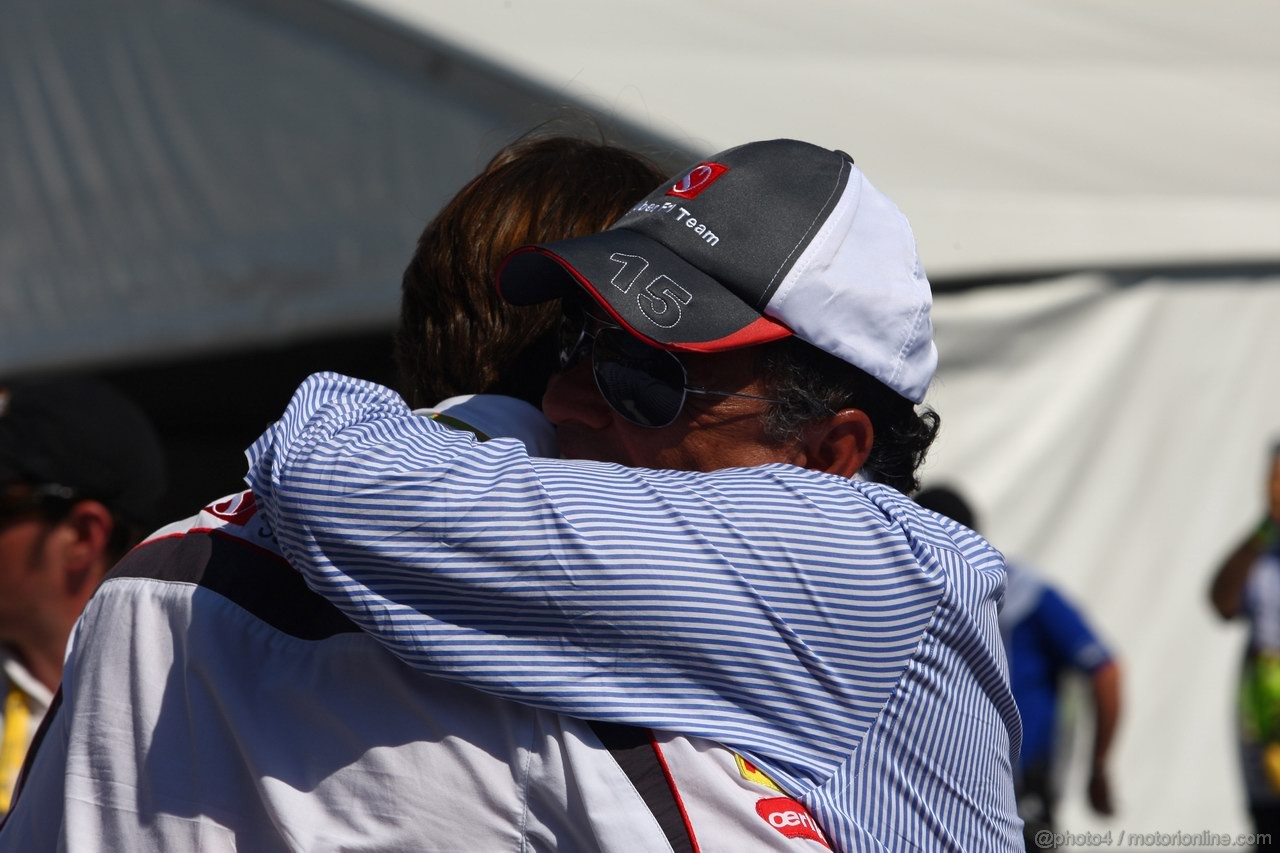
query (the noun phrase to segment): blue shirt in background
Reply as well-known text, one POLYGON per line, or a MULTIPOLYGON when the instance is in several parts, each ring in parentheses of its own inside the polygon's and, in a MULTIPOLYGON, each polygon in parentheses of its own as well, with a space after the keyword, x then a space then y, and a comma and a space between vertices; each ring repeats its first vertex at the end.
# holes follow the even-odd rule
POLYGON ((1078 610, 1053 588, 1025 568, 1009 565, 1005 605, 1000 616, 1000 627, 1008 649, 1012 693, 1022 718, 1023 734, 1020 766, 1024 768, 1051 760, 1057 723, 1057 707, 1062 676, 1071 669, 1089 676, 1111 661, 1110 654, 1087 624, 1078 610))

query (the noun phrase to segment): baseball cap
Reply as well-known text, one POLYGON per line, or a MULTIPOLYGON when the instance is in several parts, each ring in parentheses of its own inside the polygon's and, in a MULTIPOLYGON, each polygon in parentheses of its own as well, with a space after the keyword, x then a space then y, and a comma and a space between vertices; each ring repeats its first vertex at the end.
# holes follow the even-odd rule
POLYGON ((750 143, 723 151, 676 174, 603 233, 517 249, 505 259, 498 273, 498 291, 512 304, 532 304, 566 294, 577 282, 633 335, 666 350, 715 353, 760 344, 792 335, 863 370, 909 400, 921 403, 938 363, 930 319, 931 293, 909 224, 897 207, 868 181, 849 155, 800 141, 783 139, 750 143))
POLYGON ((156 431, 140 409, 106 384, 91 379, 73 378, 11 384, 0 391, 0 486, 17 483, 56 484, 70 488, 79 497, 98 500, 120 516, 138 522, 149 521, 166 486, 164 458, 156 431))

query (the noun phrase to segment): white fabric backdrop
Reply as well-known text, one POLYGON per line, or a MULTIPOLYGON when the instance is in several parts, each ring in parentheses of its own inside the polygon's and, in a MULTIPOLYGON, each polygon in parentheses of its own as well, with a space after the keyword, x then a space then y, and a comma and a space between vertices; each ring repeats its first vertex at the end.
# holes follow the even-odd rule
POLYGON ((1244 628, 1221 623, 1208 607, 1206 591, 1215 565, 1263 513, 1265 464, 1271 439, 1280 434, 1280 333, 1280 270, 1267 275, 1121 280, 1101 275, 1078 275, 1017 286, 987 287, 935 298, 940 371, 928 401, 943 415, 943 430, 926 469, 925 483, 954 483, 971 497, 985 532, 1008 556, 1037 566, 1085 609, 1123 664, 1125 711, 1112 764, 1120 816, 1108 824, 1091 817, 1083 799, 1082 767, 1076 767, 1060 824, 1071 831, 1110 827, 1135 832, 1247 832, 1232 736, 1234 687, 1244 628))
POLYGON ((745 141, 786 136, 846 150, 911 219, 929 274, 954 276, 1096 268, 1137 262, 1275 260, 1280 252, 1280 53, 1275 47, 1280 5, 1272 0, 1233 0, 1228 7, 1196 0, 1149 2, 1006 0, 807 0, 649 0, 645 2, 474 0, 343 0, 443 38, 605 113, 617 114, 708 154, 745 141))

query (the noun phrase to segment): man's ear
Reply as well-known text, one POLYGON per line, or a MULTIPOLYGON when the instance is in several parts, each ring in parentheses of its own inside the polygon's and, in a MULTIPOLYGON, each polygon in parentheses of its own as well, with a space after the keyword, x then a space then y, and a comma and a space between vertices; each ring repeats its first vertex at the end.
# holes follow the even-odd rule
POLYGON ((100 502, 93 500, 82 500, 75 503, 70 512, 61 524, 70 534, 66 541, 64 553, 68 576, 68 585, 78 590, 85 584, 89 584, 89 591, 95 588, 112 563, 107 551, 115 526, 115 521, 110 511, 100 502))
POLYGON ((855 476, 865 463, 871 451, 874 440, 874 429, 868 416, 862 410, 850 408, 841 410, 808 428, 792 461, 798 466, 848 478, 855 476))

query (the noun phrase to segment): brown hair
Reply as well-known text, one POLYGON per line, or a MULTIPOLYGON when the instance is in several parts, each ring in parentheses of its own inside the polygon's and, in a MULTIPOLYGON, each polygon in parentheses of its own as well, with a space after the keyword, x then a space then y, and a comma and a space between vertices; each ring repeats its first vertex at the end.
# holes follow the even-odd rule
POLYGON ((420 236, 417 249, 403 276, 401 318, 395 338, 396 357, 405 395, 413 406, 431 405, 454 394, 490 392, 503 393, 538 404, 551 373, 557 368, 556 326, 559 315, 558 301, 524 307, 509 306, 500 299, 493 284, 499 264, 509 252, 524 245, 586 235, 603 230, 662 182, 664 175, 650 162, 621 148, 573 137, 526 137, 506 147, 437 214, 420 236))

